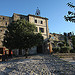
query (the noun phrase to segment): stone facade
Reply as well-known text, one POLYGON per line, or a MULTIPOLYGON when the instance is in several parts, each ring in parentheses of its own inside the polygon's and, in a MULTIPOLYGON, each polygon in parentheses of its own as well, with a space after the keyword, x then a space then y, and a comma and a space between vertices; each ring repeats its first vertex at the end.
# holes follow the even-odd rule
POLYGON ((12 22, 12 18, 10 17, 4 16, 0 16, 0 47, 3 47, 2 41, 3 41, 4 34, 7 29, 8 24, 11 22, 12 22))
MULTIPOLYGON (((49 35, 51 44, 52 44, 52 47, 59 47, 59 45, 57 44, 64 42, 65 42, 65 38, 64 40, 65 36, 61 34, 50 33, 49 35), (55 44, 56 44, 56 45, 55 46, 55 44)), ((70 38, 69 40, 67 36, 67 42, 71 48, 73 45, 72 44, 72 40, 70 38)))
POLYGON ((50 40, 53 41, 64 41, 64 35, 60 34, 50 33, 49 36, 50 36, 50 40))
MULTIPOLYGON (((18 21, 16 20, 24 19, 30 22, 35 24, 37 29, 35 32, 35 33, 39 33, 41 30, 42 35, 44 38, 44 40, 47 40, 49 38, 49 34, 48 23, 48 18, 46 18, 38 16, 32 15, 30 14, 26 16, 27 15, 23 15, 14 13, 12 17, 2 16, 0 16, 0 48, 3 48, 3 44, 2 43, 5 31, 7 30, 7 26, 13 21, 18 21)), ((37 48, 36 47, 32 49, 31 50, 29 53, 34 54, 38 53, 37 52, 37 48)), ((18 56, 19 53, 17 48, 14 53, 16 53, 18 56)), ((13 49, 13 51, 14 51, 14 50, 13 49)), ((23 49, 23 51, 24 51, 24 50, 23 49)), ((22 51, 22 53, 23 53, 23 52, 22 51)))
POLYGON ((46 39, 50 36, 49 35, 48 24, 48 20, 49 19, 38 16, 32 15, 28 15, 29 17, 29 22, 34 23, 36 25, 37 29, 36 33, 37 33, 41 32, 39 31, 42 30, 42 34, 45 40, 46 39))

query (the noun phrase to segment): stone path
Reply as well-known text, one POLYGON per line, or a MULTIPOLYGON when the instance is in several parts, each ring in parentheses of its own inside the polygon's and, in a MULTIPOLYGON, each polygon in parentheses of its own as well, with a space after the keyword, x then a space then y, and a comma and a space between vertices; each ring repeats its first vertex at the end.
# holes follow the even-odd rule
POLYGON ((66 61, 62 60, 59 58, 55 56, 51 55, 45 55, 39 54, 41 55, 37 55, 31 56, 31 57, 26 59, 23 57, 16 59, 10 60, 12 61, 4 62, 0 62, 0 75, 75 75, 75 65, 73 65, 66 61))

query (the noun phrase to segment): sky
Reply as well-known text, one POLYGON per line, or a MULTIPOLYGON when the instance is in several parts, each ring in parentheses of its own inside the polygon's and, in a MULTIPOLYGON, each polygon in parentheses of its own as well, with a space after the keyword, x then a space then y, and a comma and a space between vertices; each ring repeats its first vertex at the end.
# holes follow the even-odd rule
POLYGON ((49 33, 55 33, 59 34, 59 33, 63 34, 64 32, 69 33, 67 32, 72 32, 72 30, 75 34, 75 23, 70 22, 66 22, 64 18, 65 15, 67 15, 68 11, 74 11, 75 12, 75 10, 72 10, 74 9, 69 7, 66 5, 68 2, 72 2, 75 6, 75 0, 0 0, 0 15, 6 16, 10 16, 10 18, 13 14, 14 13, 25 15, 26 15, 30 14, 35 15, 35 13, 38 6, 39 9, 41 14, 40 15, 41 17, 45 17, 49 19, 48 21, 49 33))

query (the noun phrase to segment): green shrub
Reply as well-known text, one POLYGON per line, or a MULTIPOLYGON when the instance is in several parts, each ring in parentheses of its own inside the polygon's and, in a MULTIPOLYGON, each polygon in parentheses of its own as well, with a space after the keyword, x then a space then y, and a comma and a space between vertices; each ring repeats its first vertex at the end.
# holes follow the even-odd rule
POLYGON ((61 53, 70 53, 71 47, 67 46, 63 46, 65 47, 61 47, 60 52, 61 53))
POLYGON ((56 47, 52 48, 53 52, 55 53, 60 52, 60 47, 56 47))
POLYGON ((62 43, 57 44, 61 47, 65 45, 62 43))
POLYGON ((71 53, 75 53, 75 49, 71 49, 70 52, 71 53))

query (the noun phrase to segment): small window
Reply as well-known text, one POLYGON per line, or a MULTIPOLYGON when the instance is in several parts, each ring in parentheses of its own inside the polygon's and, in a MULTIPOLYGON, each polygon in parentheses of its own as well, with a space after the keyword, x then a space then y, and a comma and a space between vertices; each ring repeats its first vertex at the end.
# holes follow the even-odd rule
POLYGON ((23 19, 23 17, 20 17, 20 19, 23 19))
POLYGON ((7 25, 7 22, 4 24, 7 25))
POLYGON ((37 23, 37 20, 35 20, 35 23, 37 23))
POLYGON ((41 24, 43 24, 43 21, 41 21, 41 24))
POLYGON ((5 19, 3 16, 3 21, 5 19))
POLYGON ((3 54, 3 48, 0 48, 0 54, 3 54))
POLYGON ((49 38, 51 38, 51 35, 49 35, 49 38))
POLYGON ((36 26, 35 32, 38 32, 38 28, 36 26))
POLYGON ((1 30, 0 30, 1 33, 3 31, 1 30))
POLYGON ((56 36, 55 33, 54 36, 56 36))
POLYGON ((43 33, 44 32, 44 28, 39 28, 39 31, 43 33))

